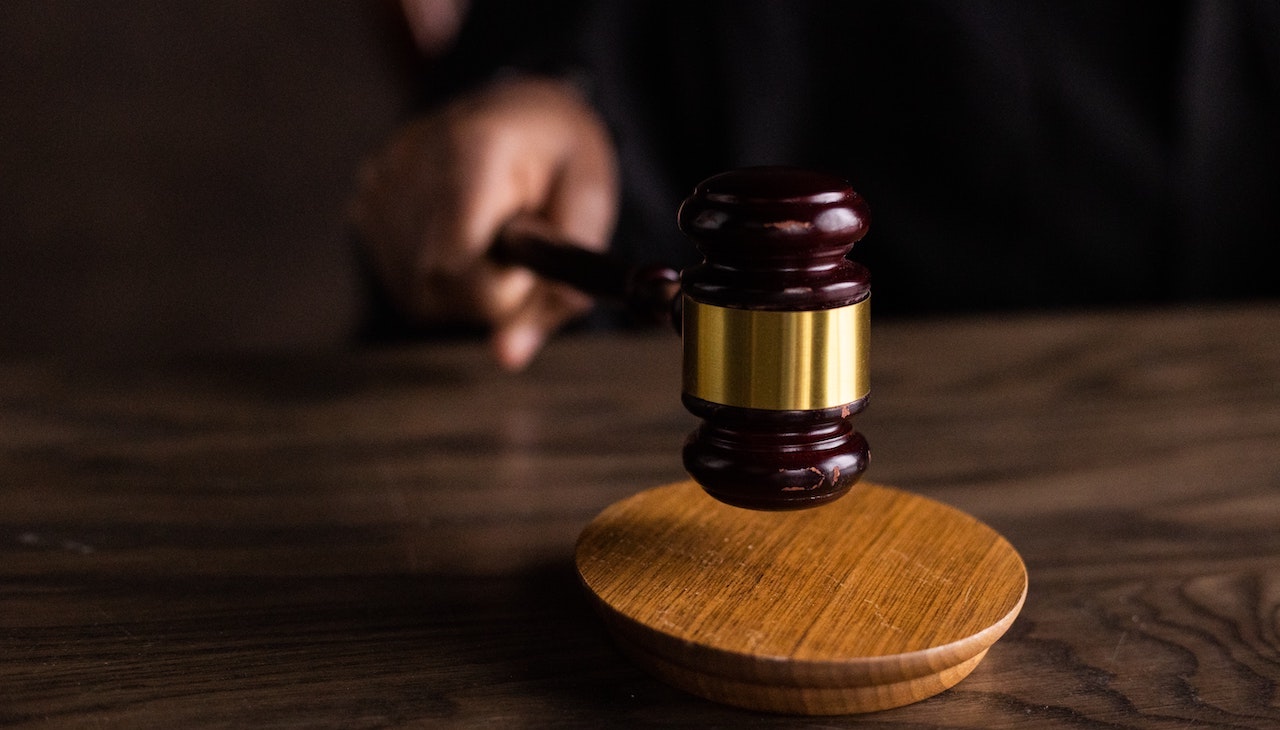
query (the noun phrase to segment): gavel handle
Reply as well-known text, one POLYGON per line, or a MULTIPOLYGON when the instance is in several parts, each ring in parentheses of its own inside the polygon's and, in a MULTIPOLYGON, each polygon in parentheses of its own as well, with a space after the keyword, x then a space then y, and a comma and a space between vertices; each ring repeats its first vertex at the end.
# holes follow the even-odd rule
POLYGON ((597 252, 557 239, 541 221, 528 216, 516 216, 500 230, 489 252, 489 257, 498 264, 525 267, 544 277, 570 286, 593 297, 621 303, 642 321, 653 323, 670 322, 680 328, 676 310, 679 303, 679 273, 672 268, 660 265, 634 266, 606 253, 597 252))

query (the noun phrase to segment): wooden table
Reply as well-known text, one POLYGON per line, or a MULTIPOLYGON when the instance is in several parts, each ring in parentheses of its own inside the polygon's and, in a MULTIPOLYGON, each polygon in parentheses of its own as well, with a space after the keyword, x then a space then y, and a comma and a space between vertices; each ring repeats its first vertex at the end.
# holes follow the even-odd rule
POLYGON ((1280 305, 1215 309, 878 323, 873 334, 873 404, 859 423, 874 447, 870 478, 930 496, 970 512, 1004 533, 1027 559, 1032 584, 1023 614, 975 673, 954 689, 915 705, 864 717, 809 720, 747 713, 693 698, 654 681, 621 657, 592 613, 572 571, 571 554, 576 535, 597 511, 628 494, 683 477, 677 451, 693 421, 678 404, 678 340, 668 335, 562 338, 524 375, 501 374, 478 344, 427 345, 389 351, 220 357, 140 364, 6 363, 0 372, 0 724, 21 727, 734 727, 998 727, 1021 726, 1280 727, 1280 305))

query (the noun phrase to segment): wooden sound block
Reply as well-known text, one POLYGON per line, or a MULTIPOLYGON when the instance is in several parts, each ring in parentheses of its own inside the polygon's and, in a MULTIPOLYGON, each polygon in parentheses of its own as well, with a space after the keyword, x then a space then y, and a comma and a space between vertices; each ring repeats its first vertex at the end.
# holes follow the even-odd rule
POLYGON ((912 703, 948 689, 969 674, 1016 618, 1026 596, 1027 574, 1019 554, 1001 535, 969 515, 929 499, 865 482, 829 506, 796 512, 760 512, 731 507, 712 499, 690 480, 649 490, 610 506, 588 525, 578 541, 576 560, 580 578, 599 603, 607 625, 626 654, 663 680, 707 699, 754 710, 814 715, 868 712, 912 703))

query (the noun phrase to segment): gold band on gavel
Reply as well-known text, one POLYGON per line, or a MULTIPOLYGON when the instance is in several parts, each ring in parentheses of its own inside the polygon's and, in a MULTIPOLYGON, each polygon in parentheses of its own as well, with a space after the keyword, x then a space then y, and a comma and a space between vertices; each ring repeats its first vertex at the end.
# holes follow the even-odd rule
POLYGON ((776 410, 813 410, 837 407, 859 400, 869 393, 869 365, 870 299, 834 309, 802 311, 774 311, 735 309, 700 303, 686 296, 683 303, 684 393, 710 402, 737 407, 776 410))

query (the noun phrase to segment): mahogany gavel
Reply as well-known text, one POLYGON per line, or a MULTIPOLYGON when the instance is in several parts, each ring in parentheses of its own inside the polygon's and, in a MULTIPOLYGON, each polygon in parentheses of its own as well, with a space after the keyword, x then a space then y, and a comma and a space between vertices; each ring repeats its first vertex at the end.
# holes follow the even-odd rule
POLYGON ((705 260, 679 274, 663 266, 630 267, 610 256, 559 243, 532 231, 527 223, 508 226, 496 241, 490 257, 503 264, 521 265, 594 296, 619 300, 648 318, 671 317, 684 340, 683 404, 703 422, 686 441, 682 454, 686 470, 711 496, 730 505, 763 510, 786 510, 819 506, 842 496, 856 483, 868 464, 868 444, 850 420, 868 402, 869 271, 845 257, 869 226, 869 212, 862 198, 838 177, 792 168, 749 168, 716 175, 699 184, 678 210, 679 229, 694 241, 705 260))

